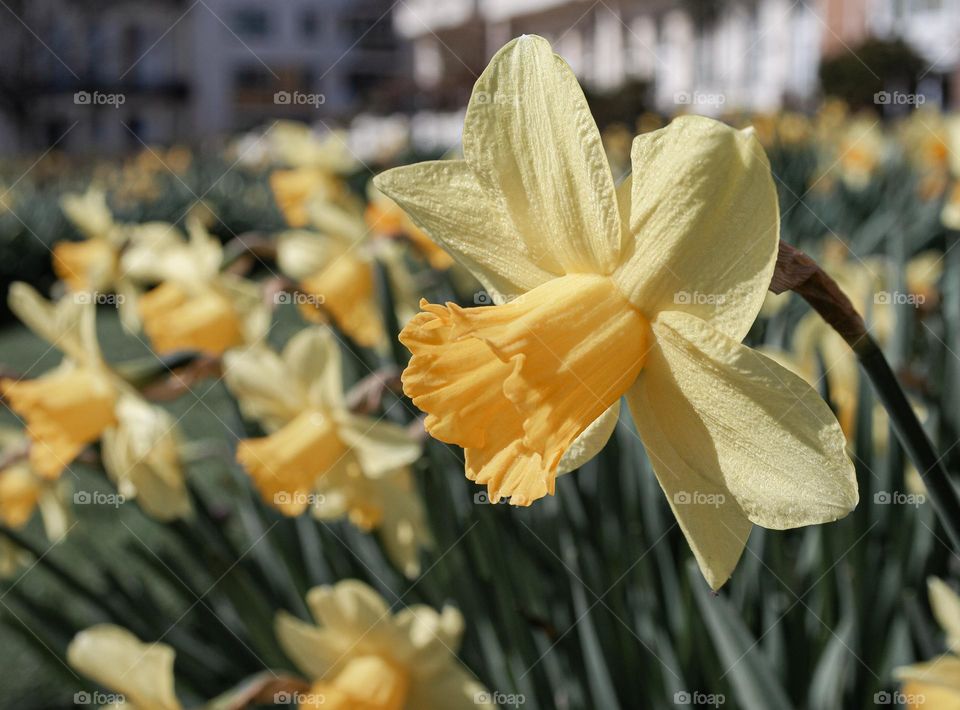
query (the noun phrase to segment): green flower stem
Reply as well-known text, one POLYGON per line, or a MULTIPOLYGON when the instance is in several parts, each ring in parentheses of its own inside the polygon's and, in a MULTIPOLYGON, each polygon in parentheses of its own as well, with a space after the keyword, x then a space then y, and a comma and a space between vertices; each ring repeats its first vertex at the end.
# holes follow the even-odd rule
POLYGON ((860 364, 889 415, 899 439, 920 473, 935 510, 955 549, 960 552, 960 498, 935 450, 917 418, 881 349, 868 332, 865 323, 848 298, 834 281, 808 256, 801 251, 781 241, 777 264, 770 288, 775 294, 791 290, 802 296, 822 318, 843 337, 854 352, 860 364))

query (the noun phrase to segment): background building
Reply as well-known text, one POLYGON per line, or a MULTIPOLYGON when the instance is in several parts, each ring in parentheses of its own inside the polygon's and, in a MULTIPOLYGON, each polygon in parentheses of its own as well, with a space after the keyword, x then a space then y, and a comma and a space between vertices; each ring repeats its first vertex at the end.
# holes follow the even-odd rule
POLYGON ((71 150, 120 151, 141 143, 198 142, 242 130, 279 116, 316 122, 349 121, 363 113, 363 136, 377 137, 381 129, 369 116, 389 116, 391 129, 406 121, 421 144, 438 148, 456 140, 457 113, 465 104, 474 81, 493 53, 509 39, 523 33, 538 33, 550 39, 593 94, 625 95, 647 108, 670 114, 683 110, 714 115, 733 110, 766 111, 782 107, 809 108, 819 99, 818 68, 823 57, 851 54, 867 37, 904 38, 928 63, 919 87, 931 103, 952 104, 960 95, 960 0, 443 0, 151 0, 8 0, 0 9, 5 18, 0 53, 0 150, 7 154, 57 146, 71 150))
POLYGON ((23 0, 5 4, 0 62, 0 147, 5 153, 30 151, 53 146, 74 150, 119 151, 141 143, 194 142, 247 128, 269 118, 335 119, 364 108, 391 103, 391 86, 406 74, 387 0, 285 0, 267 3, 254 0, 115 0, 109 1, 23 0))

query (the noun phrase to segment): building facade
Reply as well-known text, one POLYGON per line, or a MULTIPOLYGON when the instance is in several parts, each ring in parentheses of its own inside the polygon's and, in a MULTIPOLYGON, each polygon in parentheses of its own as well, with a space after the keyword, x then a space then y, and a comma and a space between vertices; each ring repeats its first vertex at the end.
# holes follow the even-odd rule
POLYGON ((272 118, 297 118, 309 121, 337 120, 363 107, 396 104, 396 98, 410 95, 401 85, 408 72, 392 20, 389 0, 177 0, 81 2, 70 0, 11 0, 6 4, 0 49, 0 148, 4 154, 39 151, 53 145, 76 152, 119 152, 144 143, 197 142, 245 129, 272 118))

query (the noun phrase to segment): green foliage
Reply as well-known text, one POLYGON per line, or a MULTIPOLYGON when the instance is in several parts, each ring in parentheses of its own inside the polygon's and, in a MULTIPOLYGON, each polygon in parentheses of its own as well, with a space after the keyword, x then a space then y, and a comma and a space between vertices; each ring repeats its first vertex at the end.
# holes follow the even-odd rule
POLYGON ((821 85, 825 95, 842 99, 855 109, 874 106, 874 94, 884 90, 911 91, 920 75, 927 67, 927 63, 902 39, 888 40, 870 38, 857 47, 823 60, 819 69, 821 85))

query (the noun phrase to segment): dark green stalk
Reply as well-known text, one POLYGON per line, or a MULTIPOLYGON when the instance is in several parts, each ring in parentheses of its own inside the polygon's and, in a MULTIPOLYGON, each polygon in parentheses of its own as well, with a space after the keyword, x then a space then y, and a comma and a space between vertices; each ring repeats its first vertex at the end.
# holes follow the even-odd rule
POLYGON ((888 414, 898 437, 920 473, 934 508, 956 551, 960 551, 960 497, 907 399, 881 349, 867 331, 865 323, 848 298, 834 281, 808 256, 801 251, 781 241, 775 272, 770 287, 774 293, 792 290, 802 296, 827 323, 842 336, 854 352, 888 414))

